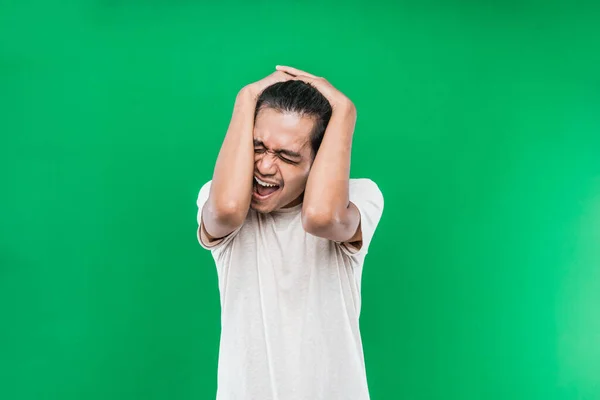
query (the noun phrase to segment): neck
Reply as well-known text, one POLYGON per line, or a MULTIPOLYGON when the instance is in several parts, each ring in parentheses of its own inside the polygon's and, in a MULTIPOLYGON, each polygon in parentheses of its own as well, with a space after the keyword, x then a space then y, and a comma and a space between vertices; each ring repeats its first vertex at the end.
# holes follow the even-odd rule
POLYGON ((299 204, 303 201, 304 193, 303 191, 297 198, 288 204, 282 207, 283 208, 288 208, 293 207, 299 204))

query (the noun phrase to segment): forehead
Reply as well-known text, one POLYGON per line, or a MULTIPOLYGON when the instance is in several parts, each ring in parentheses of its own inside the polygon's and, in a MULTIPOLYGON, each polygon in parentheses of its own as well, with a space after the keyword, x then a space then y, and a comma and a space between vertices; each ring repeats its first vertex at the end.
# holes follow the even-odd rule
POLYGON ((282 112, 269 108, 267 108, 260 111, 255 122, 254 133, 254 139, 259 140, 268 148, 292 150, 301 153, 306 150, 310 151, 310 135, 314 126, 314 119, 306 116, 300 116, 296 113, 282 112))

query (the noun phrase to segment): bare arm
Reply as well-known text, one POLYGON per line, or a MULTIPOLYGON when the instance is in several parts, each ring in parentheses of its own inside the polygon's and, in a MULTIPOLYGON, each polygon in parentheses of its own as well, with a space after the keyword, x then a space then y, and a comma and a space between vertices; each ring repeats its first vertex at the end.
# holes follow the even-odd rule
POLYGON ((215 165, 209 196, 202 210, 202 219, 204 230, 210 240, 226 236, 242 225, 247 215, 251 200, 254 169, 254 146, 253 142, 254 116, 257 98, 264 89, 274 83, 291 79, 291 75, 278 71, 254 83, 245 86, 237 95, 231 120, 215 165))
POLYGON ((360 229, 360 214, 356 206, 349 201, 349 180, 352 139, 356 118, 356 110, 352 104, 347 104, 334 110, 309 176, 304 197, 303 214, 303 223, 307 232, 317 236, 341 242, 356 242, 361 240, 360 229))
POLYGON ((220 149, 214 170, 209 197, 202 210, 202 219, 205 230, 210 239, 224 237, 233 231, 243 223, 249 208, 251 197, 254 155, 253 144, 253 119, 256 102, 249 90, 245 87, 237 95, 231 120, 224 140, 220 149))
POLYGON ((321 145, 311 168, 304 195, 302 213, 302 221, 305 230, 313 235, 340 242, 359 243, 362 239, 359 209, 349 199, 349 181, 352 140, 356 119, 356 109, 353 103, 344 95, 323 78, 315 76, 297 69, 285 66, 278 66, 277 69, 293 75, 298 79, 310 83, 326 97, 332 106, 332 115, 325 132, 321 145))

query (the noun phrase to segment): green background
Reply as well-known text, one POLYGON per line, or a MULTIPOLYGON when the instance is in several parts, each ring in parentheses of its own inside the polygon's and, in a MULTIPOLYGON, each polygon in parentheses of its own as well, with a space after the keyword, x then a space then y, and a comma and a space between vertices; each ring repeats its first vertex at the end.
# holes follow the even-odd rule
POLYGON ((372 399, 600 399, 600 3, 559 1, 405 1, 283 2, 117 1, 0 1, 0 399, 214 399, 220 326, 217 278, 211 255, 196 243, 196 195, 209 178, 230 118, 235 95, 241 87, 270 73, 276 64, 290 65, 326 77, 356 103, 359 115, 354 140, 352 177, 371 177, 384 192, 386 207, 364 268, 361 324, 372 399))

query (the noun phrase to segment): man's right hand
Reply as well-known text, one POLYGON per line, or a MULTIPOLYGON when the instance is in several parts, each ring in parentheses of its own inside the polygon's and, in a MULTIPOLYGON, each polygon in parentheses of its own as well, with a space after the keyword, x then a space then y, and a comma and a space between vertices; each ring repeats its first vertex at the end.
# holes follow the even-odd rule
POLYGON ((209 197, 203 207, 202 214, 202 221, 205 237, 209 239, 221 238, 226 236, 242 225, 246 218, 250 205, 253 188, 254 162, 253 132, 256 101, 265 88, 275 83, 290 80, 293 76, 282 71, 277 71, 258 81, 247 85, 239 91, 235 103, 232 117, 215 165, 209 197))
POLYGON ((247 85, 241 90, 249 92, 254 100, 257 100, 261 93, 268 87, 276 83, 291 80, 295 77, 282 71, 275 71, 275 72, 256 82, 247 85))

